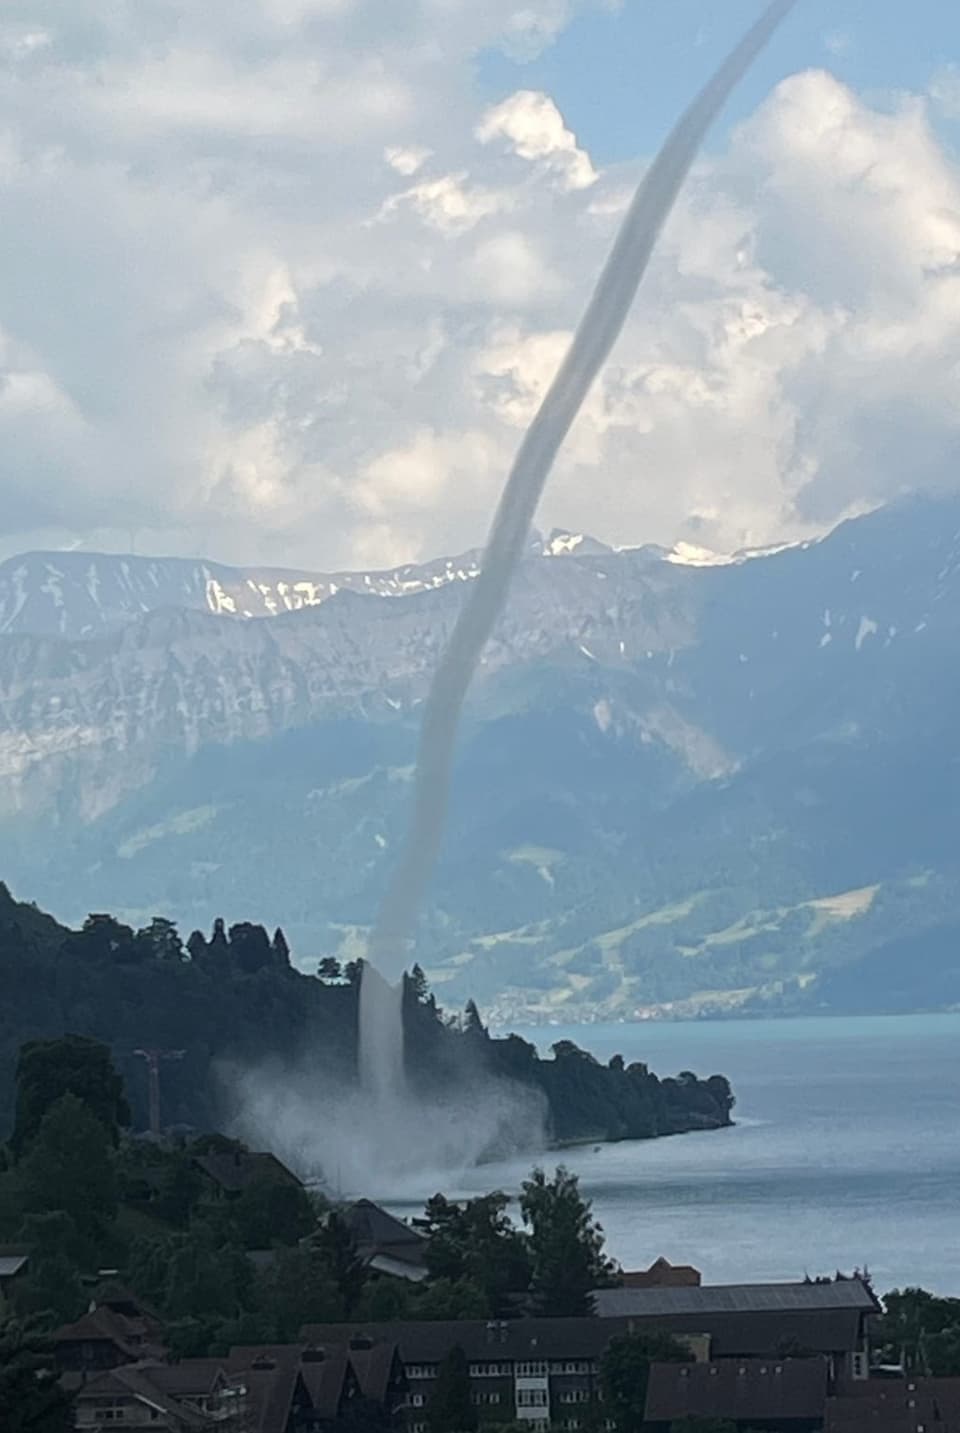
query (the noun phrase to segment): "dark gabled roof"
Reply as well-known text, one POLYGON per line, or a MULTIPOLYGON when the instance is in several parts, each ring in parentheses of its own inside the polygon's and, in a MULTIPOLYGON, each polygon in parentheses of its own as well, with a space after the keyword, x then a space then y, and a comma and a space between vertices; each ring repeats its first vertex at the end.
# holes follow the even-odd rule
POLYGON ((742 1423, 788 1420, 821 1420, 827 1398, 828 1363, 822 1358, 777 1361, 732 1359, 719 1362, 683 1364, 655 1364, 651 1367, 646 1402, 645 1420, 650 1423, 668 1423, 687 1418, 713 1418, 742 1423))
POLYGON ((460 1345, 471 1361, 523 1361, 600 1356, 615 1333, 620 1332, 619 1321, 589 1318, 523 1319, 500 1323, 477 1320, 449 1322, 427 1321, 357 1324, 308 1325, 301 1332, 306 1340, 322 1344, 344 1342, 363 1337, 375 1345, 396 1346, 403 1364, 439 1363, 455 1345, 460 1345))
POLYGON ((358 1247, 372 1246, 385 1252, 393 1252, 396 1257, 410 1259, 412 1255, 422 1255, 427 1243, 425 1236, 368 1199, 362 1199, 357 1201, 345 1211, 343 1218, 358 1247))
POLYGON ((350 1364, 345 1346, 325 1350, 322 1360, 315 1357, 317 1350, 304 1349, 305 1357, 301 1363, 301 1374, 316 1414, 325 1421, 332 1421, 339 1415, 346 1385, 351 1373, 350 1364))
POLYGON ((247 1392, 247 1422, 250 1433, 286 1433, 297 1387, 301 1380, 299 1366, 282 1364, 270 1370, 244 1370, 242 1376, 247 1392))
POLYGON ((89 1311, 74 1323, 61 1326, 51 1335, 53 1344, 110 1342, 132 1362, 137 1362, 148 1356, 159 1356, 164 1352, 157 1341, 158 1329, 151 1321, 140 1318, 130 1318, 108 1307, 102 1306, 89 1311))
POLYGON ((601 1317, 639 1317, 680 1316, 727 1313, 754 1313, 831 1312, 839 1310, 854 1310, 866 1313, 878 1313, 878 1303, 870 1291, 858 1278, 828 1283, 799 1283, 686 1287, 618 1288, 595 1291, 593 1295, 595 1311, 601 1317))
POLYGON ((356 1374, 363 1397, 379 1403, 385 1402, 394 1373, 400 1374, 397 1344, 384 1340, 364 1349, 349 1348, 348 1359, 356 1374))
POLYGON ((856 1386, 846 1396, 827 1400, 824 1433, 914 1433, 921 1424, 931 1433, 960 1433, 960 1378, 909 1378, 904 1380, 878 1380, 856 1386))
POLYGON ((233 1152, 217 1152, 194 1156, 194 1163, 217 1185, 228 1192, 237 1193, 262 1180, 266 1181, 300 1184, 296 1176, 271 1153, 237 1151, 233 1152))
POLYGON ((160 1389, 175 1397, 208 1396, 214 1393, 226 1379, 225 1359, 183 1359, 178 1363, 153 1367, 150 1372, 151 1381, 160 1389))

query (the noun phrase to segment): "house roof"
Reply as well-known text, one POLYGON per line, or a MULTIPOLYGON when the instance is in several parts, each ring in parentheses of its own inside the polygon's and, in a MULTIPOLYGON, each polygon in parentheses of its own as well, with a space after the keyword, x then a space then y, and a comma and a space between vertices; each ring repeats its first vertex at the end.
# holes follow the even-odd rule
POLYGON ((228 1192, 237 1193, 262 1180, 277 1181, 296 1184, 300 1183, 296 1176, 272 1154, 267 1152, 232 1151, 228 1152, 215 1152, 194 1156, 194 1162, 212 1181, 228 1192))
POLYGON ((360 1349, 350 1346, 348 1354, 349 1362, 357 1376, 361 1392, 365 1398, 380 1403, 385 1402, 395 1368, 399 1373, 397 1345, 394 1341, 374 1342, 370 1348, 360 1349))
POLYGON ((587 1357, 600 1356, 614 1334, 622 1331, 618 1322, 588 1318, 523 1319, 500 1323, 480 1320, 468 1320, 452 1322, 420 1321, 385 1323, 309 1325, 302 1330, 302 1336, 311 1342, 337 1343, 364 1337, 376 1345, 396 1346, 404 1364, 439 1363, 456 1344, 462 1347, 471 1361, 525 1361, 576 1356, 587 1357))
POLYGON ((651 1367, 646 1400, 645 1421, 653 1423, 668 1423, 686 1418, 715 1418, 741 1423, 775 1420, 818 1420, 823 1417, 828 1385, 828 1366, 826 1358, 781 1360, 730 1360, 718 1362, 683 1364, 655 1364, 651 1367))
POLYGON ((22 1271, 29 1261, 29 1253, 25 1251, 16 1252, 0 1249, 0 1280, 13 1278, 22 1271))
POLYGON ((368 1267, 375 1272, 417 1283, 424 1281, 428 1276, 428 1271, 422 1263, 411 1263, 406 1259, 397 1257, 391 1252, 374 1252, 367 1260, 368 1267))
POLYGON ((76 1391, 77 1400, 98 1399, 106 1396, 113 1397, 132 1396, 151 1408, 155 1408, 179 1421, 186 1428, 202 1428, 210 1426, 210 1419, 203 1414, 180 1403, 170 1394, 157 1386, 153 1379, 157 1371, 156 1366, 148 1365, 139 1367, 122 1366, 89 1380, 76 1391))
POLYGON ((160 1389, 176 1397, 207 1396, 215 1392, 226 1379, 225 1359, 194 1358, 167 1365, 158 1365, 150 1369, 150 1379, 160 1389))
POLYGON ((130 1318, 106 1306, 98 1306, 73 1323, 61 1326, 52 1335, 53 1344, 81 1342, 110 1342, 133 1361, 142 1360, 147 1352, 158 1353, 159 1349, 150 1342, 156 1337, 157 1330, 150 1321, 139 1318, 130 1318))
POLYGON ((401 1250, 407 1251, 408 1259, 412 1252, 422 1256, 427 1244, 425 1236, 368 1199, 360 1199, 347 1209, 343 1217, 358 1247, 371 1246, 399 1254, 401 1250))
POLYGON ((931 1433, 960 1433, 960 1378, 916 1378, 869 1382, 850 1389, 848 1395, 827 1400, 824 1433, 914 1433, 921 1424, 931 1433))
POLYGON ((858 1278, 823 1284, 801 1283, 682 1287, 619 1288, 598 1290, 593 1293, 595 1312, 602 1317, 639 1317, 678 1316, 730 1313, 758 1313, 825 1312, 853 1310, 868 1313, 879 1312, 876 1298, 858 1278))
POLYGON ((660 1256, 647 1270, 624 1271, 621 1276, 623 1288, 671 1287, 692 1287, 701 1285, 701 1272, 691 1265, 673 1265, 666 1259, 660 1256))

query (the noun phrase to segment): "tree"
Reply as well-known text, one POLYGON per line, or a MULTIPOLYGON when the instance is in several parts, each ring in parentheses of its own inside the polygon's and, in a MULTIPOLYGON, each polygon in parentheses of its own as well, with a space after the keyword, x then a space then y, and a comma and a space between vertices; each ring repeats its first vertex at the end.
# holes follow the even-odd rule
POLYGON ((346 1317, 351 1317, 363 1292, 366 1280, 366 1269, 358 1254, 355 1242, 350 1229, 343 1218, 335 1210, 330 1213, 310 1242, 321 1259, 340 1296, 346 1317))
POLYGON ((103 1124, 77 1096, 67 1093, 50 1107, 18 1168, 18 1177, 24 1211, 28 1213, 63 1211, 72 1218, 80 1235, 95 1241, 102 1239, 117 1212, 117 1182, 109 1136, 103 1124))
POLYGON ((52 1349, 35 1324, 9 1319, 0 1324, 0 1426, 4 1433, 70 1433, 73 1427, 72 1398, 58 1383, 52 1349))
POLYGON ((139 956, 132 928, 103 913, 93 913, 87 917, 80 931, 71 933, 64 944, 64 954, 67 959, 74 959, 101 964, 136 962, 139 956))
POLYGON ((175 963, 181 962, 184 957, 184 948, 175 923, 163 917, 155 916, 148 926, 138 931, 136 939, 147 958, 175 963))
POLYGON ((603 1231, 593 1218, 590 1203, 581 1196, 577 1177, 561 1166, 557 1168, 552 1180, 547 1179, 542 1169, 536 1169, 522 1187, 520 1206, 524 1222, 530 1228, 529 1245, 532 1258, 531 1296, 536 1311, 547 1316, 583 1316, 590 1312, 590 1291, 610 1282, 616 1268, 605 1256, 603 1231))
POLYGON ((273 1179, 268 1176, 254 1180, 228 1208, 231 1220, 235 1223, 241 1241, 246 1249, 266 1249, 276 1245, 293 1245, 313 1231, 315 1222, 314 1211, 308 1194, 301 1185, 273 1179))
POLYGON ((247 974, 254 974, 273 965, 273 954, 267 933, 263 926, 245 921, 231 926, 229 933, 229 945, 231 954, 238 967, 247 974))
POLYGON ((486 1304, 483 1314, 491 1318, 503 1314, 508 1294, 526 1292, 530 1285, 531 1263, 526 1238, 512 1224, 507 1213, 509 1197, 498 1191, 459 1204, 449 1201, 441 1194, 434 1196, 424 1208, 429 1242, 426 1253, 427 1267, 432 1279, 467 1280, 483 1291, 486 1304))
POLYGON ((296 1341, 303 1326, 310 1323, 336 1322, 350 1317, 336 1280, 324 1255, 311 1240, 298 1247, 279 1251, 273 1264, 260 1275, 255 1292, 257 1305, 269 1319, 274 1331, 274 1338, 282 1342, 296 1341))
POLYGON ((203 1192, 202 1177, 193 1159, 183 1151, 176 1151, 164 1160, 157 1188, 157 1196, 153 1207, 157 1215, 177 1227, 185 1227, 203 1192))
POLYGON ((275 965, 281 969, 288 969, 291 964, 291 953, 289 944, 281 927, 276 927, 272 942, 272 951, 275 965))
POLYGON ((186 947, 192 962, 201 964, 208 951, 207 942, 202 932, 198 930, 194 930, 187 940, 186 947))
POLYGON ((960 1377, 960 1324, 949 1326, 938 1332, 930 1334, 925 1338, 923 1350, 924 1362, 930 1375, 934 1377, 960 1377))
POLYGON ((64 1211, 27 1215, 20 1226, 18 1238, 31 1252, 26 1271, 14 1285, 14 1302, 17 1313, 55 1326, 75 1320, 83 1311, 87 1301, 77 1268, 87 1248, 73 1221, 64 1211))
POLYGON ((321 959, 318 965, 317 972, 318 978, 322 980, 339 980, 342 976, 342 968, 338 959, 334 957, 328 956, 321 959))
POLYGON ((18 1159, 37 1133, 48 1110, 66 1094, 74 1095, 100 1122, 116 1144, 119 1126, 129 1125, 131 1117, 121 1078, 115 1069, 107 1046, 83 1036, 67 1035, 58 1039, 31 1041, 21 1047, 16 1070, 17 1096, 14 1128, 10 1144, 18 1159))
POLYGON ((667 1334, 654 1332, 646 1335, 628 1335, 612 1339, 600 1361, 600 1381, 606 1414, 614 1419, 618 1433, 638 1433, 644 1421, 650 1366, 653 1362, 693 1362, 693 1356, 689 1349, 667 1334))
POLYGON ((476 1002, 471 998, 467 1003, 465 1009, 463 1027, 466 1034, 476 1037, 488 1038, 488 1032, 482 1021, 476 1002))
POLYGON ((429 1433, 473 1433, 477 1426, 477 1413, 472 1403, 468 1361, 465 1352, 459 1345, 455 1345, 439 1364, 429 1403, 426 1411, 429 1433))
POLYGON ((214 922, 211 939, 208 945, 209 955, 220 958, 227 958, 230 949, 225 930, 225 923, 223 917, 216 917, 214 922))

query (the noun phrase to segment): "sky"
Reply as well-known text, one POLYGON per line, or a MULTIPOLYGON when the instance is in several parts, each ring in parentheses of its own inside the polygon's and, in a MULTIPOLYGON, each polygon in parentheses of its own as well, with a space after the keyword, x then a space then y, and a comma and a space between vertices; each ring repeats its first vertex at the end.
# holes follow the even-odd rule
MULTIPOLYGON (((0 558, 35 547, 168 553, 301 568, 381 567, 466 549, 481 542, 516 446, 560 360, 633 188, 675 117, 762 6, 754 0, 250 0, 3 0, 0 24, 0 558)), ((557 463, 538 520, 625 544, 682 541, 723 551, 805 537, 902 492, 956 485, 960 403, 960 12, 938 0, 802 0, 717 127, 667 229, 626 330, 557 463)))

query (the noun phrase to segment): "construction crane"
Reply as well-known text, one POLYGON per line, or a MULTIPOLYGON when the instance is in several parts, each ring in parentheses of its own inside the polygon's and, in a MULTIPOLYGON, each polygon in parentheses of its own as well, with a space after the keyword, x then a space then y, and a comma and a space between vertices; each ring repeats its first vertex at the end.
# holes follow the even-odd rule
POLYGON ((154 1138, 159 1138, 161 1132, 160 1109, 160 1067, 162 1061, 182 1060, 187 1052, 180 1050, 166 1050, 151 1048, 134 1050, 134 1055, 143 1058, 147 1065, 149 1080, 149 1126, 151 1134, 154 1138))

